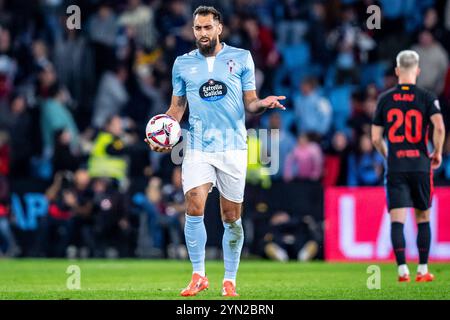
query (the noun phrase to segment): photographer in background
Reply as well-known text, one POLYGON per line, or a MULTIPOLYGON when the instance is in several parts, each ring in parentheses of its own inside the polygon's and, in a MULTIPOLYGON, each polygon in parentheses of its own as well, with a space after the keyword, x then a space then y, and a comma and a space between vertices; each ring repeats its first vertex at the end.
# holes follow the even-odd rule
POLYGON ((83 258, 89 257, 94 250, 95 244, 93 230, 93 193, 91 185, 91 180, 86 169, 78 169, 74 175, 74 182, 71 191, 74 196, 74 200, 71 204, 71 215, 69 223, 69 245, 66 251, 67 258, 73 259, 78 257, 83 258))
POLYGON ((126 197, 118 191, 112 179, 104 178, 95 178, 93 181, 93 210, 95 249, 94 256, 98 257, 115 258, 134 255, 136 236, 135 224, 129 215, 129 206, 126 197))
POLYGON ((174 258, 187 259, 187 250, 183 242, 183 229, 185 221, 185 214, 186 208, 182 186, 181 167, 178 166, 174 168, 172 175, 172 182, 164 185, 161 190, 163 202, 165 207, 165 213, 164 218, 162 221, 163 226, 168 229, 170 237, 170 242, 168 245, 168 254, 169 258, 174 258))
POLYGON ((10 205, 9 190, 9 186, 7 178, 0 173, 0 257, 4 255, 8 257, 16 256, 19 252, 15 242, 14 236, 11 229, 10 222, 10 205))
POLYGON ((187 252, 182 239, 182 226, 183 222, 180 217, 184 217, 184 195, 180 188, 181 170, 178 166, 173 172, 172 183, 162 186, 162 180, 157 177, 152 177, 149 181, 145 193, 138 193, 133 197, 134 209, 137 213, 144 212, 147 216, 147 231, 150 237, 151 246, 150 250, 155 256, 160 257, 178 258, 182 259, 187 258, 187 252))
POLYGON ((39 248, 38 255, 48 257, 64 257, 66 248, 68 244, 69 226, 69 220, 71 217, 71 211, 76 202, 76 198, 72 190, 73 180, 73 174, 69 171, 56 173, 52 184, 47 190, 45 195, 48 200, 48 215, 43 216, 40 220, 39 225, 39 248))
POLYGON ((286 262, 291 259, 302 261, 308 261, 313 259, 317 256, 321 239, 321 232, 318 224, 313 217, 309 215, 301 216, 292 215, 284 211, 275 211, 271 217, 267 227, 267 231, 264 237, 262 245, 266 257, 272 260, 286 262))

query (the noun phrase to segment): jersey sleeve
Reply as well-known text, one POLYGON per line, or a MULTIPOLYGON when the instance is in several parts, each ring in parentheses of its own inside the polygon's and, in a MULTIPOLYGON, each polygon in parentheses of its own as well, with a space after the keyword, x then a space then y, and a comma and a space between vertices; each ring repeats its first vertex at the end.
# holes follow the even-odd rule
POLYGON ((248 52, 248 53, 242 74, 242 90, 245 91, 256 90, 255 79, 255 66, 250 52, 248 52))
POLYGON ((174 63, 172 70, 172 79, 173 93, 171 93, 175 96, 182 96, 186 95, 186 85, 184 80, 182 79, 179 66, 180 63, 178 58, 177 58, 174 63))
POLYGON ((383 99, 380 98, 377 103, 376 111, 375 112, 372 120, 372 124, 379 126, 383 126, 384 128, 385 123, 383 115, 383 99))
POLYGON ((439 102, 435 94, 431 94, 431 92, 428 99, 428 104, 427 108, 428 116, 429 117, 433 116, 434 114, 441 113, 441 110, 439 102))

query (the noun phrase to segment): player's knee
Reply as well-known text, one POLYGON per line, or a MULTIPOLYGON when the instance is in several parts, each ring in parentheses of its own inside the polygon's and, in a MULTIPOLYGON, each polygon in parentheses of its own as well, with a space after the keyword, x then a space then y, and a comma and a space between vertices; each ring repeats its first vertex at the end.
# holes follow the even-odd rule
POLYGON ((416 222, 419 223, 428 222, 430 221, 429 212, 425 212, 427 211, 423 212, 416 212, 416 222))
POLYGON ((193 201, 194 202, 188 202, 187 205, 187 211, 188 215, 199 216, 203 215, 204 213, 204 206, 200 205, 200 204, 193 201))
POLYGON ((236 210, 232 209, 228 210, 223 210, 222 215, 223 216, 222 218, 225 223, 231 223, 237 221, 240 217, 240 212, 236 210))
POLYGON ((194 195, 193 195, 188 192, 186 195, 186 200, 187 214, 190 215, 196 216, 200 216, 204 214, 204 209, 205 205, 203 200, 198 197, 194 195))

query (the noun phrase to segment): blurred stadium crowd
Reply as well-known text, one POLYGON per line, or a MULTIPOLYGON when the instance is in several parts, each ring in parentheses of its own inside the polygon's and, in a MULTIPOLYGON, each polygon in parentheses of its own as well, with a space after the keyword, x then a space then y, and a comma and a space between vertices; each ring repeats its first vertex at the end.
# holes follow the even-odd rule
MULTIPOLYGON (((319 256, 323 232, 323 188, 330 186, 370 186, 383 185, 383 160, 371 145, 369 130, 378 94, 397 83, 393 70, 396 54, 403 49, 412 48, 419 53, 422 72, 417 84, 438 94, 447 126, 449 126, 450 77, 448 55, 450 48, 450 1, 416 0, 351 1, 239 0, 192 1, 170 0, 75 1, 53 0, 0 0, 0 254, 16 256, 85 257, 159 257, 186 258, 183 233, 184 206, 180 167, 173 164, 169 155, 151 153, 143 141, 146 122, 153 115, 164 112, 169 105, 171 94, 171 67, 175 57, 194 49, 191 14, 198 5, 213 5, 223 13, 224 23, 223 41, 230 45, 250 50, 254 58, 259 95, 286 95, 286 111, 267 113, 261 116, 247 115, 247 128, 279 129, 280 151, 279 172, 271 176, 261 175, 262 162, 249 167, 244 214, 247 239, 245 255, 260 255, 279 260, 295 259, 306 260, 319 256), (48 213, 39 218, 36 230, 32 235, 18 228, 12 201, 16 186, 23 182, 43 183, 48 213), (81 30, 68 30, 66 8, 74 3, 81 8, 81 30), (373 3, 381 7, 381 29, 368 30, 366 8, 373 3), (312 191, 316 193, 303 199, 297 195, 312 191), (313 208, 309 206, 313 200, 319 205, 313 208)), ((450 185, 450 139, 447 139, 443 165, 435 176, 436 184, 450 185)), ((266 154, 271 142, 252 135, 249 139, 249 152, 266 154)), ((214 243, 214 234, 221 234, 220 223, 209 223, 208 241, 214 243)), ((219 217, 218 204, 212 201, 206 215, 219 217)), ((187 114, 181 126, 186 127, 187 114)))

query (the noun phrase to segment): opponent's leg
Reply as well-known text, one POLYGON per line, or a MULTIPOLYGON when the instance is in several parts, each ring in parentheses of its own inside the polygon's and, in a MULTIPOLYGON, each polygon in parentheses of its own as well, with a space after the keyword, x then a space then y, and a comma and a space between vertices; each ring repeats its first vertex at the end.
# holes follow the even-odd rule
POLYGON ((223 220, 224 230, 223 241, 222 241, 224 261, 225 271, 222 294, 224 296, 237 296, 236 289, 236 276, 238 269, 242 249, 244 240, 244 233, 241 218, 241 214, 242 204, 228 200, 221 196, 220 199, 222 222, 223 220))
POLYGON ((397 208, 390 211, 391 225, 391 239, 398 267, 398 272, 399 278, 397 279, 401 282, 408 282, 410 281, 408 268, 406 264, 405 251, 405 240, 403 228, 406 220, 406 208, 397 208))
POLYGON ((193 267, 193 272, 192 279, 188 286, 181 292, 181 296, 193 296, 205 289, 209 286, 208 280, 205 275, 205 247, 207 238, 206 229, 204 223, 204 209, 208 193, 212 185, 211 182, 189 190, 185 195, 187 208, 185 225, 184 229, 187 249, 188 249, 189 257, 193 267))
POLYGON ((415 209, 416 222, 418 227, 417 246, 419 254, 419 265, 418 265, 416 281, 421 282, 426 282, 434 280, 434 276, 428 272, 428 259, 431 241, 430 216, 430 211, 428 210, 422 211, 424 210, 415 209))

